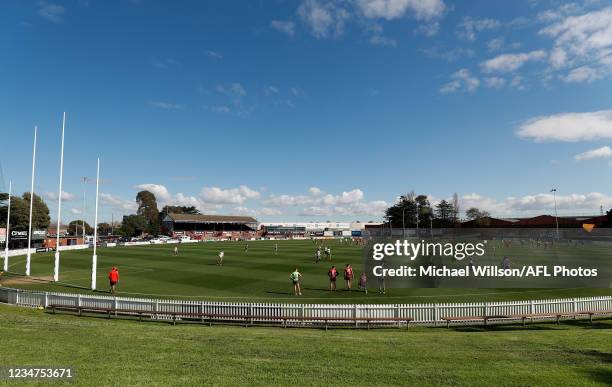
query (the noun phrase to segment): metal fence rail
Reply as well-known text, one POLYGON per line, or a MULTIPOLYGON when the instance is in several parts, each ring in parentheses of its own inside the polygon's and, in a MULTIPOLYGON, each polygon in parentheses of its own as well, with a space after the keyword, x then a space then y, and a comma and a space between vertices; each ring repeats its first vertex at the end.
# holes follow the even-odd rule
MULTIPOLYGON (((84 307, 150 313, 150 317, 158 319, 169 319, 168 313, 175 313, 176 317, 189 319, 191 314, 226 315, 222 318, 210 318, 226 322, 234 320, 244 322, 246 316, 251 316, 250 323, 275 324, 280 325, 284 319, 288 325, 313 326, 321 322, 315 318, 330 318, 329 324, 360 326, 360 321, 350 322, 346 319, 365 318, 412 319, 411 324, 434 325, 445 323, 444 317, 457 317, 506 316, 530 314, 591 312, 596 311, 612 311, 612 296, 542 300, 460 303, 406 304, 298 304, 276 303, 244 303, 176 300, 120 297, 33 291, 9 288, 0 288, 0 302, 22 306, 37 307, 46 307, 53 305, 75 307, 84 307), (343 319, 334 322, 334 318, 343 319)), ((397 321, 378 322, 377 325, 399 325, 397 321)), ((533 320, 541 320, 553 318, 549 316, 538 316, 533 320)), ((513 322, 513 318, 503 318, 496 322, 513 322)), ((478 322, 467 321, 460 324, 478 324, 478 322)))

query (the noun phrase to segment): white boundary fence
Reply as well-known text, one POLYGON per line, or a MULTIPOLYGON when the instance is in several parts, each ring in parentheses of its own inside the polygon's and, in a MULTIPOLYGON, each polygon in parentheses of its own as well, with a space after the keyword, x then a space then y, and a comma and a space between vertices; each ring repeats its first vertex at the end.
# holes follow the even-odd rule
MULTIPOLYGON (((51 305, 73 307, 85 307, 127 311, 138 313, 146 312, 153 319, 169 319, 168 315, 162 313, 176 313, 179 320, 183 312, 185 320, 190 318, 189 314, 204 314, 231 315, 236 317, 211 318, 215 321, 244 321, 244 316, 255 316, 249 319, 249 323, 274 324, 281 324, 284 319, 297 318, 301 320, 286 321, 288 325, 315 325, 319 322, 316 318, 337 318, 341 319, 364 318, 386 318, 393 319, 408 318, 412 319, 411 324, 434 325, 445 323, 444 317, 460 317, 502 316, 528 314, 539 315, 532 320, 543 320, 555 318, 551 316, 541 316, 547 313, 574 313, 612 310, 612 296, 562 299, 464 303, 394 304, 301 304, 279 303, 244 303, 135 298, 32 291, 9 288, 0 288, 0 302, 22 306, 37 307, 47 307, 51 305)), ((518 317, 514 319, 510 318, 489 319, 487 323, 515 322, 522 320, 518 317)), ((332 321, 329 324, 360 326, 363 322, 332 321)), ((399 322, 381 322, 376 325, 399 325, 399 322)), ((458 324, 480 324, 474 321, 465 321, 458 324)))

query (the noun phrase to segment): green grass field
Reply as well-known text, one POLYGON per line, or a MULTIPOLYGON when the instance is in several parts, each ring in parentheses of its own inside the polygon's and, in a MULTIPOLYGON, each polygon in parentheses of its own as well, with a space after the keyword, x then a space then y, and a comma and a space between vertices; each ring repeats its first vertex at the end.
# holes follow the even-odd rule
POLYGON ((174 327, 168 324, 65 315, 52 315, 40 310, 0 305, 2 367, 35 366, 74 367, 78 385, 419 385, 552 385, 610 385, 612 381, 612 320, 596 320, 591 328, 586 321, 570 321, 559 324, 533 324, 527 329, 515 326, 483 328, 419 328, 368 331, 340 330, 325 331, 317 330, 214 326, 182 324, 174 327))
MULTIPOLYGON (((385 296, 372 291, 367 295, 356 291, 348 292, 343 290, 343 281, 339 278, 338 285, 339 291, 332 293, 328 291, 327 269, 333 264, 341 270, 347 262, 353 264, 357 277, 362 267, 362 248, 333 241, 326 242, 332 249, 333 262, 313 263, 315 247, 312 241, 250 241, 248 255, 244 251, 245 242, 228 242, 181 244, 178 258, 173 256, 174 245, 154 245, 126 247, 102 248, 98 249, 98 289, 107 292, 107 274, 112 266, 119 266, 121 276, 119 295, 132 296, 262 302, 267 301, 319 303, 408 303, 455 302, 561 298, 603 295, 612 295, 612 289, 390 289, 385 296), (303 297, 295 297, 288 276, 296 266, 303 274, 303 297), (222 248, 225 252, 225 264, 221 267, 216 265, 217 254, 222 248), (275 242, 279 245, 278 256, 273 254, 275 242)), ((61 258, 60 284, 37 281, 27 281, 20 277, 5 276, 3 280, 4 286, 68 292, 87 292, 90 282, 91 250, 62 251, 61 258)), ((53 253, 33 254, 32 263, 32 276, 49 279, 53 270, 53 253)), ((13 257, 10 262, 10 272, 21 273, 25 272, 25 257, 13 257)), ((561 250, 556 253, 569 257, 578 254, 590 254, 588 248, 561 250)))

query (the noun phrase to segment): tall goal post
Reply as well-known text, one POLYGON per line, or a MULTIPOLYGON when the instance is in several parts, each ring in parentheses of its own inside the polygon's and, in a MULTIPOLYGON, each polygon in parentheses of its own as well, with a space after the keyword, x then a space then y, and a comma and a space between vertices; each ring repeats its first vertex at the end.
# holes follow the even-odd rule
POLYGON ((58 200, 57 224, 56 233, 56 249, 54 257, 54 271, 53 278, 55 282, 59 281, 60 250, 60 237, 61 215, 61 210, 63 187, 63 175, 64 153, 64 136, 66 117, 66 111, 63 114, 62 126, 61 141, 60 166, 58 200))
POLYGON ((7 222, 5 240, 5 253, 4 260, 3 271, 8 271, 9 259, 9 250, 10 228, 10 220, 11 210, 12 188, 12 181, 9 181, 8 203, 7 216, 7 222))
POLYGON ((31 276, 31 250, 32 222, 32 218, 34 195, 35 169, 36 163, 36 155, 37 133, 37 125, 34 128, 34 140, 32 162, 31 184, 30 197, 29 216, 28 247, 26 257, 26 276, 31 276))
POLYGON ((93 251, 92 261, 91 280, 91 290, 96 290, 97 268, 97 231, 98 223, 99 185, 100 164, 100 160, 98 157, 97 161, 96 184, 95 212, 94 225, 93 251))

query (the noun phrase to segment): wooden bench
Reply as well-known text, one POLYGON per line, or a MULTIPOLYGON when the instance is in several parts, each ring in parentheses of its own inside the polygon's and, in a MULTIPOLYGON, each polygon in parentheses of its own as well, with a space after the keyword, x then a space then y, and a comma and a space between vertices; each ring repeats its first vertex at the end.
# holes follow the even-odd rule
POLYGON ((485 326, 487 325, 487 321, 493 319, 521 319, 524 327, 527 319, 533 320, 535 318, 555 318, 558 325, 562 317, 571 317, 584 316, 588 315, 590 324, 592 324, 593 316, 612 314, 612 310, 604 310, 602 311, 591 311, 569 312, 558 312, 536 313, 501 315, 475 316, 442 317, 441 319, 446 321, 448 329, 450 322, 483 321, 485 326))
POLYGON ((486 316, 461 316, 445 317, 441 317, 441 319, 446 321, 448 329, 450 322, 456 321, 459 322, 480 321, 484 322, 484 325, 487 325, 487 321, 491 319, 497 319, 508 318, 507 316, 495 315, 490 315, 486 316))
POLYGON ((413 319, 408 317, 402 318, 370 317, 361 317, 357 318, 345 317, 332 317, 284 316, 242 315, 231 314, 205 313, 173 312, 163 311, 140 311, 121 309, 58 305, 52 304, 47 307, 55 314, 56 310, 77 311, 80 317, 83 312, 103 313, 108 315, 109 319, 112 315, 138 316, 140 322, 143 316, 164 315, 169 316, 174 326, 177 321, 184 317, 200 319, 203 323, 207 320, 210 326, 214 320, 244 320, 245 326, 252 325, 254 320, 267 321, 281 321, 284 328, 287 327, 287 323, 293 321, 316 321, 324 323, 326 331, 332 322, 353 322, 357 325, 360 322, 365 322, 369 330, 372 324, 383 322, 395 322, 399 324, 405 322, 407 327, 413 319))

